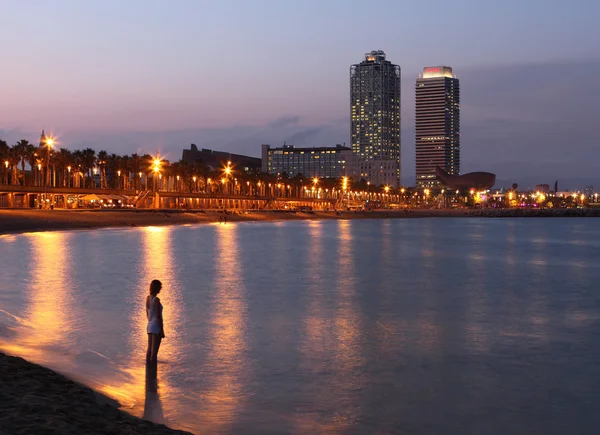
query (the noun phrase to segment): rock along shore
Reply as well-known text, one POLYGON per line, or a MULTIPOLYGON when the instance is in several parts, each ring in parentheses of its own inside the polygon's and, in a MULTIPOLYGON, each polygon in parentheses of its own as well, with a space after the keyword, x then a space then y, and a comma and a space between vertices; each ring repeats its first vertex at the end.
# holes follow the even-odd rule
POLYGON ((48 369, 31 363, 21 358, 9 356, 0 352, 0 434, 149 434, 153 435, 182 434, 190 434, 187 432, 174 430, 164 426, 139 419, 117 409, 114 401, 96 393, 90 389, 48 369))

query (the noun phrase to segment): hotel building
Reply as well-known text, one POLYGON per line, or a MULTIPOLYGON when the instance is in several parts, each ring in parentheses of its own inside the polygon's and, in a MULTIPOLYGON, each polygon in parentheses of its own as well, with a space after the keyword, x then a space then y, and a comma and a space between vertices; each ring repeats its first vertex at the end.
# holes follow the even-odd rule
POLYGON ((445 66, 437 66, 435 67, 426 67, 416 81, 416 115, 415 119, 416 135, 416 184, 418 188, 437 188, 441 185, 436 176, 435 167, 439 166, 449 174, 456 175, 460 173, 460 94, 459 81, 452 73, 452 68, 445 66))
POLYGON ((351 126, 351 149, 356 161, 356 177, 370 182, 374 185, 388 185, 392 187, 400 186, 401 138, 400 98, 401 94, 401 87, 400 83, 401 75, 400 67, 387 60, 385 52, 378 50, 365 54, 365 60, 350 67, 350 104, 351 126))
POLYGON ((277 148, 271 148, 270 145, 262 145, 262 171, 274 175, 286 173, 290 177, 294 177, 299 174, 305 177, 332 178, 337 178, 349 175, 349 168, 352 155, 350 148, 339 145, 335 147, 330 147, 298 148, 292 145, 287 145, 277 148))

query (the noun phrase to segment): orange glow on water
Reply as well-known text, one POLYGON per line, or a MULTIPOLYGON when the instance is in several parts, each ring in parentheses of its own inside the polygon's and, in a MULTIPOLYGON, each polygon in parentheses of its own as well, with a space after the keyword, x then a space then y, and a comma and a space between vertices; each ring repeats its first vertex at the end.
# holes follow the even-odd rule
POLYGON ((213 284, 216 310, 212 319, 208 339, 209 351, 205 362, 205 370, 212 372, 210 384, 203 394, 204 407, 199 413, 203 429, 216 432, 234 421, 241 402, 244 400, 244 388, 249 373, 248 362, 244 356, 248 344, 246 340, 246 316, 245 287, 241 262, 238 254, 237 225, 224 225, 216 227, 216 237, 215 280, 213 284))
POLYGON ((336 416, 337 426, 344 427, 350 427, 355 424, 361 413, 360 406, 357 402, 356 397, 348 392, 365 388, 367 381, 361 368, 365 365, 364 355, 361 350, 361 320, 358 315, 357 298, 354 271, 354 260, 352 256, 352 241, 351 222, 346 220, 338 220, 339 258, 338 262, 337 297, 338 304, 334 318, 334 332, 336 339, 336 345, 333 350, 335 357, 336 375, 335 383, 339 400, 343 403, 343 411, 336 416))
POLYGON ((9 343, 3 343, 3 349, 9 353, 16 354, 35 363, 53 365, 57 359, 61 359, 61 365, 65 371, 69 369, 67 358, 61 358, 61 346, 65 344, 73 327, 74 315, 75 310, 71 309, 73 299, 70 293, 72 288, 69 279, 69 271, 67 267, 69 251, 68 245, 69 234, 62 232, 41 232, 26 234, 31 244, 33 263, 30 282, 26 291, 26 307, 22 318, 17 319, 21 325, 17 339, 9 343))
POLYGON ((130 332, 128 349, 130 350, 129 361, 125 362, 123 370, 126 376, 117 377, 96 388, 119 401, 129 412, 157 423, 169 424, 169 415, 176 411, 168 408, 163 411, 163 397, 176 396, 181 393, 168 382, 167 370, 171 369, 171 365, 163 366, 161 362, 175 363, 179 357, 179 347, 181 340, 181 290, 174 271, 174 259, 172 255, 172 243, 171 236, 173 231, 172 227, 148 227, 143 229, 140 262, 143 266, 137 284, 137 291, 131 301, 132 307, 130 321, 130 332), (145 301, 149 291, 149 284, 154 279, 159 279, 163 285, 159 297, 164 307, 165 331, 166 338, 162 341, 158 357, 158 380, 147 380, 145 359, 147 344, 145 301))

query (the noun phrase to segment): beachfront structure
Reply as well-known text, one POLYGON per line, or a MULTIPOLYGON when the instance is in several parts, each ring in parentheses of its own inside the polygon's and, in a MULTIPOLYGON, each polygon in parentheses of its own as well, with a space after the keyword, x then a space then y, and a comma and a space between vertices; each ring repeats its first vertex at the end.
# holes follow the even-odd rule
POLYGON ((260 173, 262 163, 260 158, 226 152, 203 149, 199 150, 195 144, 191 144, 190 150, 184 149, 183 151, 182 160, 188 164, 193 165, 197 163, 201 163, 209 168, 216 170, 226 166, 227 162, 238 171, 249 174, 256 174, 260 173))
POLYGON ((436 166, 435 171, 436 179, 439 185, 447 187, 451 189, 456 189, 463 192, 473 190, 486 190, 490 189, 495 185, 496 179, 496 175, 488 172, 473 172, 461 175, 450 174, 444 170, 439 166, 436 166))
POLYGON ((363 169, 358 169, 361 177, 372 184, 382 184, 394 187, 399 187, 401 174, 401 82, 401 68, 387 60, 385 51, 377 50, 365 54, 365 59, 361 63, 350 66, 350 100, 351 148, 358 164, 363 169))
POLYGON ((415 117, 416 173, 416 184, 418 188, 435 188, 440 187, 440 183, 436 176, 436 166, 440 166, 446 172, 451 175, 460 175, 460 94, 459 81, 452 73, 452 68, 445 66, 436 66, 434 67, 425 67, 416 82, 416 113, 415 117))
POLYGON ((286 174, 290 177, 301 175, 305 177, 330 178, 337 178, 349 175, 351 170, 352 163, 352 153, 350 148, 340 145, 333 147, 296 147, 292 145, 283 145, 282 147, 272 148, 266 144, 262 144, 262 172, 274 175, 286 174))

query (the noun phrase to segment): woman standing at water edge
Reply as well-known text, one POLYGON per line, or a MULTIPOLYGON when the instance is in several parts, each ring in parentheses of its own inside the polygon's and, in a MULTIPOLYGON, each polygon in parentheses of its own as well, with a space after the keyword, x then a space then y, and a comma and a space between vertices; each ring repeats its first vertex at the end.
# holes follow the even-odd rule
POLYGON ((148 363, 157 364, 157 356, 161 341, 165 337, 164 332, 163 319, 162 315, 163 307, 157 295, 161 291, 162 283, 158 280, 153 280, 150 285, 149 294, 146 300, 146 310, 148 322, 147 326, 148 342, 146 361, 148 363))

